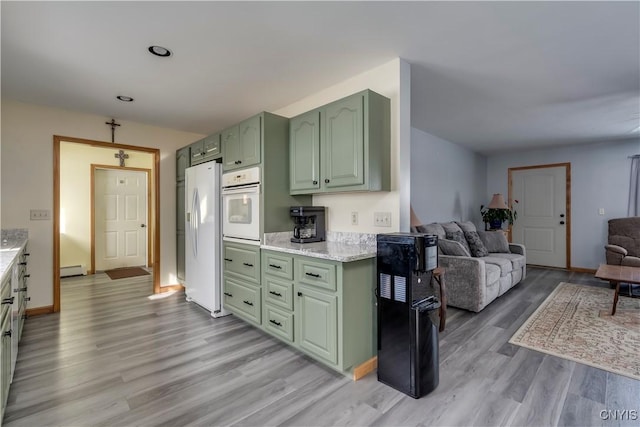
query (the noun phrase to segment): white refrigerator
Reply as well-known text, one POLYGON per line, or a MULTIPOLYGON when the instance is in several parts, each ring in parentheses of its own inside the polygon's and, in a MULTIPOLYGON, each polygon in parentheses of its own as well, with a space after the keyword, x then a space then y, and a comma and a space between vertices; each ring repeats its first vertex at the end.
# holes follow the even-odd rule
POLYGON ((230 314, 223 309, 221 295, 221 252, 222 248, 221 217, 221 197, 220 192, 221 164, 214 162, 209 162, 191 167, 186 169, 185 213, 185 228, 186 232, 185 247, 185 288, 187 301, 193 302, 210 311, 213 317, 220 317, 230 314))

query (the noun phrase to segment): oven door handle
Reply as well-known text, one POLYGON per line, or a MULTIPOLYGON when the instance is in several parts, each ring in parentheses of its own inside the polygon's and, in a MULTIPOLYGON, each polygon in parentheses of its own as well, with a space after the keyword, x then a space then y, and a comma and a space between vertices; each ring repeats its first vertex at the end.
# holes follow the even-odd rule
POLYGON ((223 196, 239 194, 260 194, 260 185, 258 184, 253 185, 241 187, 223 188, 222 193, 223 196))

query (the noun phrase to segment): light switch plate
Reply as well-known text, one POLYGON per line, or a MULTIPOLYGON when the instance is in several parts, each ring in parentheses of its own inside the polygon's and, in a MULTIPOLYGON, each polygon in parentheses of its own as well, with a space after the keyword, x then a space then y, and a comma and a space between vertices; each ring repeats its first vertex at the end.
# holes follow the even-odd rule
POLYGON ((375 212, 374 215, 374 226, 385 227, 391 227, 391 213, 389 212, 375 212))
POLYGON ((51 210, 37 210, 34 209, 30 210, 30 220, 49 220, 51 219, 50 214, 51 210))

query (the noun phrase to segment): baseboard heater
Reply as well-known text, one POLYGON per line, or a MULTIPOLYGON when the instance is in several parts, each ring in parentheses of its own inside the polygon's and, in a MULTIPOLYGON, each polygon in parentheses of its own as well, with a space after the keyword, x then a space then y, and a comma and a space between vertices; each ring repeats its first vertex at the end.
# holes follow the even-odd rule
POLYGON ((74 265, 72 266, 66 266, 61 268, 60 271, 60 276, 61 278, 74 276, 87 275, 86 265, 74 265))

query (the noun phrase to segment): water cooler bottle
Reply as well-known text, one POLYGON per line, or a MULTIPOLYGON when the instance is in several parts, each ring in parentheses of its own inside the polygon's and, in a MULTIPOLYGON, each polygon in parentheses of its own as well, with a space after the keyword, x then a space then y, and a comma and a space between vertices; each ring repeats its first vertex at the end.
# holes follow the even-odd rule
POLYGON ((437 315, 440 304, 431 286, 432 270, 437 267, 437 236, 412 233, 392 233, 377 235, 377 277, 378 327, 378 380, 414 398, 418 398, 427 394, 437 387, 439 380, 439 371, 437 315))

